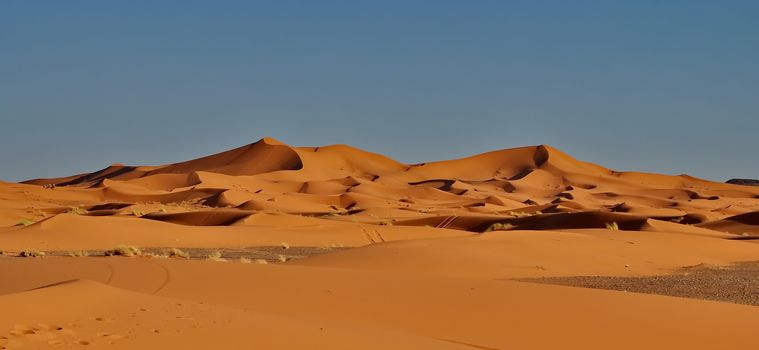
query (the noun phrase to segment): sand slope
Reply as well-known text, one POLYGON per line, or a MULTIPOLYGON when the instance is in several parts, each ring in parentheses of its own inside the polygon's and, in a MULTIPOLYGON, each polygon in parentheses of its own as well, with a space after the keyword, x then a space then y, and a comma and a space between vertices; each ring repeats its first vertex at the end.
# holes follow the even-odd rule
POLYGON ((188 348, 192 349, 211 348, 246 349, 253 347, 284 349, 320 348, 353 349, 357 348, 376 349, 398 348, 403 349, 465 349, 466 347, 437 340, 377 329, 371 329, 321 320, 317 322, 272 314, 211 305, 185 300, 160 297, 127 291, 86 280, 69 280, 27 291, 0 297, 0 306, 5 312, 15 315, 14 319, 0 318, 0 329, 7 330, 0 335, 0 344, 7 348, 68 348, 85 346, 90 347, 126 349, 147 348, 188 348))
MULTIPOLYGON (((85 340, 95 342, 110 341, 103 333, 131 336, 114 341, 124 347, 142 345, 152 348, 174 343, 196 348, 209 344, 260 344, 279 349, 297 349, 312 343, 315 348, 341 348, 353 345, 359 348, 420 348, 539 349, 543 348, 600 349, 678 348, 705 349, 726 346, 747 346, 755 340, 748 328, 759 320, 759 314, 754 307, 687 299, 525 283, 486 278, 430 276, 424 274, 372 272, 367 270, 144 259, 114 258, 49 258, 25 263, 1 258, 0 265, 4 271, 12 268, 24 273, 8 278, 8 284, 21 288, 76 276, 135 290, 131 293, 90 282, 0 296, 0 306, 29 305, 38 301, 43 308, 53 297, 69 306, 51 315, 44 312, 26 314, 18 319, 4 321, 6 328, 28 327, 39 323, 76 328, 76 337, 57 337, 66 341, 85 340), (322 328, 328 330, 326 343, 319 343, 322 328), (97 297, 84 300, 76 295, 93 295, 97 297), (155 328, 167 336, 150 334, 155 328), (106 322, 98 322, 94 317, 104 317, 106 322)), ((20 337, 8 334, 10 340, 27 341, 20 337)))

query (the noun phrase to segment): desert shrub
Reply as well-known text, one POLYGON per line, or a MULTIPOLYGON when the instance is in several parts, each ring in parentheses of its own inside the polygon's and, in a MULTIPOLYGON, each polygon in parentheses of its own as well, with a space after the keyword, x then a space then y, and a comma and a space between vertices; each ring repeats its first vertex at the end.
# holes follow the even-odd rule
POLYGON ((286 242, 282 242, 281 245, 282 249, 286 250, 289 249, 290 249, 290 244, 286 242))
POLYGON ((105 251, 105 256, 120 256, 131 257, 138 256, 142 255, 142 251, 138 247, 129 245, 120 245, 115 248, 110 250, 105 251))
POLYGON ((252 263, 252 260, 248 258, 244 257, 240 257, 239 260, 240 263, 244 263, 248 264, 252 263))
POLYGON ((290 258, 284 255, 278 255, 278 259, 279 261, 284 263, 285 262, 286 262, 291 259, 290 258))
POLYGON ((610 230, 619 230, 619 227, 617 223, 615 222, 609 222, 611 223, 606 223, 606 228, 610 230))

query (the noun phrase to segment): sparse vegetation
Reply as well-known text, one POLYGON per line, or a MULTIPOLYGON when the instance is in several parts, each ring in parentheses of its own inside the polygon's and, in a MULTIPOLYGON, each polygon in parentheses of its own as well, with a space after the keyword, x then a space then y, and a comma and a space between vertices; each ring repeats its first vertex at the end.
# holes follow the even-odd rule
POLYGON ((73 251, 69 251, 68 254, 71 257, 85 257, 89 256, 89 253, 87 251, 83 250, 75 250, 73 251))
POLYGON ((105 256, 118 256, 133 257, 142 255, 142 251, 138 247, 129 245, 120 245, 115 248, 110 250, 105 251, 105 256))
POLYGON ((516 218, 529 217, 543 214, 542 211, 538 211, 530 213, 531 212, 527 212, 513 211, 514 212, 509 212, 509 214, 516 218))
POLYGON ((393 220, 389 219, 385 219, 387 220, 381 220, 379 223, 379 225, 386 226, 393 226, 393 220))
POLYGON ((282 254, 278 255, 278 260, 283 263, 288 261, 289 259, 290 261, 290 258, 284 255, 280 255, 282 254))
POLYGON ((140 210, 136 208, 134 209, 132 209, 132 215, 136 217, 140 217, 144 215, 144 213, 140 210))
POLYGON ((619 230, 619 227, 617 223, 615 222, 609 222, 611 223, 606 223, 606 227, 607 229, 616 231, 619 230))
POLYGON ((34 250, 23 250, 17 255, 20 257, 30 257, 37 258, 46 256, 45 252, 34 250))
POLYGON ((26 218, 24 218, 19 221, 16 226, 28 226, 34 224, 35 222, 34 220, 26 218))
POLYGON ((252 263, 252 260, 248 258, 244 257, 240 257, 239 260, 240 264, 241 263, 249 264, 252 263))
POLYGON ((69 214, 81 215, 85 215, 89 212, 87 210, 80 207, 72 207, 66 212, 69 214))
POLYGON ((178 258, 187 259, 191 258, 189 253, 177 248, 172 248, 168 250, 167 250, 165 254, 167 257, 172 258, 178 258))
POLYGON ((281 245, 284 250, 290 249, 290 244, 286 242, 282 242, 281 245))
POLYGON ((264 259, 256 259, 255 262, 257 264, 268 264, 268 261, 264 259))
POLYGON ((486 232, 495 231, 510 230, 514 228, 515 228, 515 226, 509 223, 495 223, 491 225, 484 231, 486 232))
POLYGON ((219 251, 212 251, 208 256, 208 260, 210 260, 220 262, 226 262, 227 260, 222 257, 222 253, 219 251))

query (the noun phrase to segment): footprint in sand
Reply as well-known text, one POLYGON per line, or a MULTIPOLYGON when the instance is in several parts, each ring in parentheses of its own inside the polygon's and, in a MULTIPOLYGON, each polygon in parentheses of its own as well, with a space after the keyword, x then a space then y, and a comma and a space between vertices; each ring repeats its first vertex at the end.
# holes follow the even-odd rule
POLYGON ((74 344, 81 345, 85 346, 93 344, 92 343, 92 342, 85 340, 77 340, 73 342, 74 344))
POLYGON ((18 324, 14 325, 14 330, 23 331, 29 331, 32 333, 35 331, 34 327, 26 325, 21 324, 18 324))
POLYGON ((32 327, 24 325, 15 325, 14 328, 9 333, 14 336, 23 336, 35 334, 36 332, 32 327))
MULTIPOLYGON (((53 330, 55 332, 62 334, 68 335, 72 335, 76 333, 73 329, 60 326, 56 326, 53 330)), ((79 325, 76 325, 72 327, 79 327, 79 325)))
POLYGON ((122 335, 105 332, 100 332, 95 334, 99 337, 103 337, 111 339, 120 339, 124 337, 122 335))

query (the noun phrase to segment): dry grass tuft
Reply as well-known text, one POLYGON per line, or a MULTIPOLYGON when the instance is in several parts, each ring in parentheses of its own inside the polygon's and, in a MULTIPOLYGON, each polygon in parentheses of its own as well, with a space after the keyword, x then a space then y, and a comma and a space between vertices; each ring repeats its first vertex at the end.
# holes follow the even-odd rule
POLYGON ((45 252, 34 250, 23 250, 17 255, 20 257, 25 257, 40 258, 46 256, 45 252))
POLYGON ((268 264, 268 261, 264 259, 256 259, 255 262, 257 264, 268 264))
POLYGON ((25 219, 21 219, 16 225, 17 226, 28 226, 33 224, 36 222, 32 219, 24 218, 25 219))
POLYGON ((85 215, 89 212, 87 210, 79 207, 72 207, 66 212, 69 214, 81 215, 85 215))
POLYGON ((495 231, 510 230, 517 227, 509 223, 495 223, 491 225, 484 231, 486 232, 495 231))
POLYGON ((190 259, 190 255, 189 253, 177 248, 171 248, 165 252, 165 255, 170 258, 190 259))
POLYGON ((76 250, 74 251, 69 251, 68 254, 71 257, 85 257, 89 256, 89 253, 87 251, 83 250, 76 250))
POLYGON ((252 263, 252 260, 248 258, 244 257, 240 257, 239 260, 240 264, 241 263, 249 264, 252 263))
POLYGON ((133 257, 142 255, 142 251, 138 247, 129 245, 120 245, 115 248, 110 250, 105 251, 105 256, 118 256, 133 257))
POLYGON ((222 257, 222 253, 219 251, 214 251, 210 253, 207 258, 210 260, 220 262, 224 262, 228 261, 226 259, 222 257))
POLYGON ((278 260, 283 263, 288 261, 289 259, 290 261, 290 258, 284 255, 278 255, 278 260))
POLYGON ((618 231, 619 229, 619 227, 617 223, 615 222, 609 222, 611 223, 606 223, 606 228, 610 230, 618 231))
POLYGON ((291 247, 289 243, 283 242, 282 241, 281 245, 284 250, 290 249, 290 247, 291 247))

